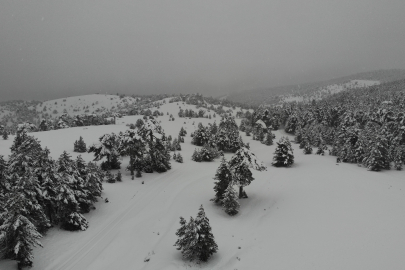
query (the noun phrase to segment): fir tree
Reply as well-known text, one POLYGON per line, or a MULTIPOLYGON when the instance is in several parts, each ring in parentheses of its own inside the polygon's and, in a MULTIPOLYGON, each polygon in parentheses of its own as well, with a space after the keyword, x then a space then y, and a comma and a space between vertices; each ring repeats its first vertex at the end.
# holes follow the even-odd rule
POLYGON ((198 241, 196 247, 197 256, 199 260, 204 262, 208 260, 213 254, 217 252, 218 248, 213 236, 211 227, 209 223, 209 219, 206 216, 203 206, 201 205, 197 216, 195 220, 195 223, 197 227, 198 241))
POLYGON ((185 245, 184 238, 187 228, 187 224, 186 220, 182 217, 180 217, 180 227, 177 231, 176 234, 178 237, 179 238, 174 245, 175 246, 177 246, 177 250, 182 250, 185 245))
POLYGON ((8 138, 8 133, 5 129, 2 136, 4 140, 7 140, 8 138))
POLYGON ((3 211, 0 215, 1 226, 0 227, 0 253, 6 258, 18 261, 18 268, 22 270, 22 267, 32 266, 33 260, 32 248, 38 246, 43 246, 38 240, 43 237, 37 230, 31 219, 29 218, 32 207, 31 202, 29 202, 21 192, 12 192, 7 194, 4 207, 8 211, 3 211))
POLYGON ((221 161, 221 163, 217 170, 215 175, 214 180, 217 180, 214 187, 215 195, 214 199, 213 199, 215 203, 221 203, 224 196, 225 191, 229 185, 232 181, 232 174, 229 167, 228 163, 225 159, 224 156, 221 161))
POLYGON ((403 153, 402 149, 398 146, 397 147, 394 151, 394 155, 393 159, 394 163, 394 168, 397 170, 402 170, 403 162, 403 153))
POLYGON ((119 170, 116 176, 116 181, 118 182, 122 182, 122 175, 120 171, 119 170))
POLYGON ((232 216, 237 214, 239 211, 240 206, 236 192, 233 187, 232 184, 233 183, 229 183, 228 187, 227 187, 223 196, 223 199, 221 200, 222 206, 224 210, 227 214, 232 216))
POLYGON ((265 136, 263 141, 261 142, 264 144, 268 146, 273 144, 274 134, 271 133, 271 131, 268 131, 265 136))
POLYGON ((254 179, 250 170, 250 168, 260 171, 266 170, 266 168, 263 164, 259 162, 253 152, 246 148, 247 147, 242 147, 233 155, 229 162, 229 166, 232 173, 233 180, 234 184, 239 185, 239 198, 247 198, 246 194, 243 190, 243 188, 251 183, 254 179))
POLYGON ((74 152, 78 152, 83 153, 87 151, 85 142, 84 142, 82 137, 80 136, 79 140, 77 141, 75 141, 74 146, 74 152))
POLYGON ((190 219, 188 223, 187 224, 186 229, 184 233, 184 236, 181 243, 182 243, 182 248, 181 252, 183 256, 183 258, 190 261, 194 260, 197 255, 197 247, 198 238, 197 227, 193 218, 191 216, 190 219))
POLYGON ((288 167, 292 165, 294 161, 293 151, 291 145, 291 144, 287 137, 282 137, 277 144, 277 147, 274 153, 274 155, 272 165, 276 167, 288 167))
POLYGON ((202 161, 202 158, 199 151, 196 149, 195 149, 191 158, 193 161, 200 162, 202 161))
POLYGON ((179 152, 175 160, 180 163, 183 163, 183 158, 179 152))
POLYGON ((305 142, 303 153, 304 151, 304 154, 312 154, 313 149, 312 148, 308 140, 305 142))

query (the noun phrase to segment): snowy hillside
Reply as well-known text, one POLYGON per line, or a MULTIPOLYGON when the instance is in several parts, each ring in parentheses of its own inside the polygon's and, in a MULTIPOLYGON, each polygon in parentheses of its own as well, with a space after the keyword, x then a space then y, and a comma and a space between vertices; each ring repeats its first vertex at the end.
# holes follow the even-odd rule
POLYGON ((320 100, 330 95, 338 93, 345 90, 367 87, 380 84, 380 81, 368 80, 352 80, 342 84, 334 84, 322 87, 321 87, 316 91, 312 92, 308 94, 298 94, 280 95, 280 102, 308 102, 312 100, 320 100))
MULTIPOLYGON (((90 225, 85 232, 70 232, 55 228, 51 229, 41 241, 45 248, 35 248, 33 270, 80 269, 92 270, 111 269, 302 269, 314 270, 335 269, 401 269, 405 263, 403 252, 405 248, 405 215, 403 209, 405 202, 404 171, 370 172, 353 164, 335 163, 336 157, 328 156, 306 155, 294 143, 295 164, 290 168, 275 168, 270 165, 276 145, 266 146, 241 133, 244 142, 249 142, 252 150, 267 167, 267 171, 259 172, 253 171, 254 181, 245 189, 249 198, 240 200, 241 212, 232 218, 210 200, 214 195, 214 176, 221 159, 216 159, 212 162, 194 162, 190 158, 196 146, 192 145, 190 133, 196 129, 199 122, 206 124, 220 121, 219 116, 208 118, 178 118, 180 108, 198 110, 195 106, 177 102, 169 103, 168 99, 158 108, 164 115, 157 118, 166 134, 176 138, 182 126, 188 132, 182 145, 183 164, 171 161, 172 169, 164 173, 144 173, 142 177, 132 180, 129 172, 124 170, 129 161, 128 157, 122 158, 123 183, 104 183, 103 198, 108 198, 109 204, 101 200, 96 204, 96 209, 85 215, 90 225), (201 204, 203 204, 219 249, 207 263, 198 264, 182 260, 181 253, 173 246, 177 239, 175 233, 179 226, 179 217, 189 218, 196 215, 201 204), (171 114, 175 121, 169 121, 171 114)), ((97 142, 100 136, 107 133, 125 131, 142 116, 123 116, 116 125, 77 127, 29 134, 39 139, 42 146, 50 149, 52 158, 56 159, 65 150, 75 158, 78 154, 73 151, 73 144, 81 135, 88 146, 97 142)), ((73 111, 91 105, 80 102, 83 97, 72 97, 65 100, 48 102, 37 109, 41 111, 44 106, 51 109, 65 108, 73 111)), ((106 95, 93 108, 110 108, 124 102, 106 95)), ((6 158, 10 153, 10 149, 14 136, 6 140, 0 140, 0 151, 6 158)), ((16 269, 16 261, 2 260, 0 264, 0 270, 16 269)), ((93 160, 93 154, 83 153, 82 157, 87 161, 93 160)), ((286 134, 282 131, 275 131, 276 141, 286 134)), ((233 156, 227 152, 224 157, 228 160, 233 156)))
POLYGON ((87 95, 70 97, 46 101, 36 106, 36 111, 45 113, 46 112, 52 116, 55 117, 62 115, 64 113, 68 113, 69 115, 89 113, 101 113, 127 106, 136 103, 138 99, 129 96, 121 97, 117 95, 110 95, 94 94, 92 95, 87 95))

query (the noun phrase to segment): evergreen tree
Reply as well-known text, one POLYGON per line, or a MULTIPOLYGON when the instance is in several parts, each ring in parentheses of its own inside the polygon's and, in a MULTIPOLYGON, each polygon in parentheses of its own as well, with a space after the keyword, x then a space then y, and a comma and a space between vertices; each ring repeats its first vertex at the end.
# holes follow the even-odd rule
POLYGON ((95 157, 94 161, 99 161, 105 157, 108 159, 102 163, 102 168, 105 170, 116 169, 120 169, 120 163, 118 159, 119 153, 118 146, 119 148, 119 141, 117 135, 113 133, 111 134, 105 134, 99 138, 100 143, 96 145, 91 146, 88 151, 89 153, 94 152, 95 157))
POLYGON ((88 227, 88 223, 84 216, 80 215, 80 208, 79 203, 76 198, 76 195, 74 191, 70 186, 70 182, 75 182, 75 179, 71 176, 65 171, 56 174, 57 179, 55 182, 55 189, 59 191, 56 198, 58 203, 57 207, 58 209, 58 216, 61 223, 61 227, 67 230, 72 230, 70 231, 79 230, 85 231, 88 227))
POLYGON ((234 184, 239 185, 239 198, 247 198, 246 194, 243 190, 243 188, 251 183, 254 179, 250 170, 250 168, 260 171, 266 170, 266 168, 263 164, 259 162, 253 152, 246 148, 247 147, 242 147, 233 155, 229 162, 229 166, 232 173, 233 180, 234 184))
POLYGON ((291 166, 294 162, 293 150, 292 149, 291 144, 287 137, 282 137, 277 144, 277 147, 274 153, 274 155, 272 165, 276 167, 287 167, 291 166))
POLYGON ((8 192, 5 202, 4 209, 8 209, 0 213, 0 253, 6 258, 18 261, 18 268, 20 269, 23 267, 32 266, 33 260, 32 248, 38 246, 43 246, 38 240, 43 237, 37 230, 30 217, 33 206, 29 200, 20 192, 16 191, 8 192))
POLYGON ((8 133, 5 129, 2 136, 4 140, 7 140, 8 138, 8 133))
POLYGON ((204 262, 208 260, 211 255, 217 252, 218 248, 213 236, 211 227, 209 223, 209 219, 206 216, 203 206, 201 205, 197 216, 195 220, 195 223, 197 227, 198 241, 196 247, 197 256, 199 260, 204 262))
POLYGON ((184 137, 187 133, 187 132, 182 126, 181 129, 179 133, 180 136, 184 137))
POLYGON ((273 144, 274 134, 271 133, 271 131, 268 131, 265 136, 263 141, 261 142, 264 144, 268 146, 273 144))
POLYGON ((394 168, 397 170, 402 170, 403 162, 403 153, 402 149, 398 146, 394 151, 394 155, 393 159, 394 163, 394 168))
POLYGON ((303 149, 304 154, 312 154, 313 149, 312 148, 308 140, 306 140, 304 147, 304 151, 303 149))
POLYGON ((122 182, 122 175, 120 171, 119 170, 116 176, 116 181, 118 182, 122 182))
POLYGON ((237 214, 239 211, 240 206, 236 192, 233 187, 232 184, 233 183, 229 183, 228 187, 227 187, 223 196, 223 199, 221 200, 222 206, 224 210, 227 214, 232 216, 237 214))
POLYGON ((187 224, 186 220, 182 217, 180 217, 180 227, 177 231, 176 234, 178 237, 179 238, 174 245, 175 246, 177 246, 177 250, 182 250, 185 245, 184 238, 187 228, 187 224))
POLYGON ((232 174, 229 167, 228 163, 225 159, 224 156, 221 161, 221 163, 217 170, 215 175, 214 180, 217 180, 214 187, 215 195, 214 199, 213 199, 215 203, 221 203, 224 196, 225 191, 229 185, 232 181, 232 174))
POLYGON ((180 163, 183 163, 183 158, 179 152, 175 160, 180 163))
POLYGON ((194 260, 197 255, 197 247, 198 238, 197 227, 193 218, 191 216, 190 219, 188 223, 187 224, 186 229, 184 233, 184 236, 181 242, 182 246, 182 250, 181 251, 184 259, 192 261, 193 260, 194 260))
POLYGON ((200 162, 202 161, 202 158, 199 151, 196 149, 195 149, 191 158, 193 161, 200 162))
POLYGON ((74 152, 78 152, 83 153, 87 151, 85 142, 84 142, 82 137, 80 136, 79 140, 77 141, 75 141, 74 146, 74 152))

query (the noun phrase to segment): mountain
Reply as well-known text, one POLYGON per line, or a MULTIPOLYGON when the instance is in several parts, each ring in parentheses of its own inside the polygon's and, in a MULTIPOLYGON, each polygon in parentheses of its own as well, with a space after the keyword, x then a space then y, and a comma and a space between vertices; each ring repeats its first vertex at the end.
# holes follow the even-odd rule
POLYGON ((401 69, 390 69, 388 70, 379 70, 355 74, 351 75, 319 82, 310 83, 275 87, 262 89, 258 89, 229 94, 227 99, 234 102, 247 103, 252 105, 269 104, 275 104, 283 100, 289 96, 309 96, 316 95, 317 92, 333 88, 343 88, 347 89, 352 85, 354 89, 362 84, 355 85, 355 81, 361 82, 362 81, 369 81, 377 83, 382 83, 405 79, 405 70, 401 69))

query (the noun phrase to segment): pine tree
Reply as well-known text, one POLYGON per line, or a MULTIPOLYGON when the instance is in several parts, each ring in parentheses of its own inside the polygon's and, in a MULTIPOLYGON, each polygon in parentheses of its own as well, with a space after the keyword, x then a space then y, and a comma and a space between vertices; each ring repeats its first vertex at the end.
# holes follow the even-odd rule
POLYGON ((239 198, 247 198, 246 194, 243 190, 243 188, 251 183, 254 179, 250 170, 250 168, 260 171, 266 170, 266 167, 262 163, 258 161, 254 153, 245 147, 242 147, 233 155, 229 162, 229 166, 232 173, 233 180, 234 184, 239 185, 239 198))
POLYGON ((74 152, 78 152, 83 153, 87 151, 85 142, 84 142, 82 137, 80 136, 79 140, 77 141, 75 141, 74 146, 74 152))
POLYGON ((32 207, 31 202, 28 201, 22 193, 13 191, 13 192, 7 194, 4 207, 8 211, 3 211, 0 215, 1 226, 0 227, 0 252, 4 257, 18 261, 18 268, 20 269, 23 267, 32 266, 33 260, 32 248, 38 246, 43 246, 39 240, 42 236, 37 230, 31 219, 29 218, 32 207))
POLYGON ((193 260, 194 260, 197 254, 196 245, 197 247, 198 238, 197 227, 193 218, 191 216, 190 219, 188 223, 187 224, 182 243, 182 252, 181 250, 184 259, 192 261, 193 260))
POLYGON ((122 182, 122 175, 120 171, 119 170, 116 176, 116 181, 118 182, 122 182))
POLYGON ((179 152, 175 160, 180 163, 183 163, 183 158, 179 152))
POLYGON ((304 151, 303 149, 304 154, 312 154, 313 149, 312 148, 308 140, 306 140, 304 147, 304 151))
POLYGON ((89 153, 94 152, 94 157, 95 155, 94 161, 99 161, 105 157, 108 159, 102 163, 102 168, 105 170, 116 169, 120 169, 120 163, 118 159, 119 153, 118 146, 119 148, 119 140, 115 133, 110 134, 105 134, 99 138, 100 143, 96 145, 91 146, 88 151, 89 153))
POLYGON ((222 200, 226 189, 232 181, 232 174, 229 167, 228 163, 225 159, 224 156, 221 161, 221 163, 217 170, 215 175, 214 180, 218 180, 215 183, 214 189, 215 193, 215 198, 213 199, 215 203, 221 203, 222 200))
POLYGON ((186 220, 182 217, 180 217, 180 227, 177 231, 176 234, 178 237, 179 238, 174 245, 175 246, 177 246, 177 250, 182 250, 185 245, 184 241, 184 237, 187 229, 187 224, 186 220))
POLYGON ((393 159, 394 163, 394 168, 397 170, 402 170, 403 162, 403 153, 402 149, 398 146, 397 147, 394 151, 394 155, 393 159))
POLYGON ((8 138, 8 133, 5 129, 2 136, 4 140, 7 140, 8 138))
POLYGON ((274 133, 273 135, 271 132, 272 131, 268 131, 265 136, 263 141, 261 142, 264 144, 268 146, 273 144, 274 133))
POLYGON ((58 216, 61 223, 61 227, 67 230, 74 231, 79 230, 85 231, 88 227, 88 223, 84 216, 80 215, 80 208, 79 203, 76 198, 77 193, 71 188, 71 183, 76 181, 65 171, 56 174, 57 179, 55 185, 56 185, 55 189, 59 191, 56 198, 58 203, 57 207, 59 215, 58 216))
POLYGON ((211 255, 217 252, 218 248, 213 236, 211 227, 209 223, 209 219, 207 218, 204 209, 202 204, 195 220, 195 223, 197 227, 198 241, 196 247, 197 256, 199 260, 204 262, 208 260, 211 255))
POLYGON ((202 158, 199 151, 196 149, 195 149, 191 158, 193 161, 200 162, 202 161, 202 158))
POLYGON ((287 167, 291 166, 294 162, 293 150, 292 150, 290 141, 289 141, 287 137, 282 137, 277 144, 277 147, 274 153, 274 155, 272 165, 276 167, 287 167))
POLYGON ((239 211, 240 206, 236 192, 233 187, 232 184, 233 183, 229 183, 228 187, 227 187, 223 196, 223 199, 221 200, 222 206, 224 210, 227 214, 232 216, 237 214, 239 211))

